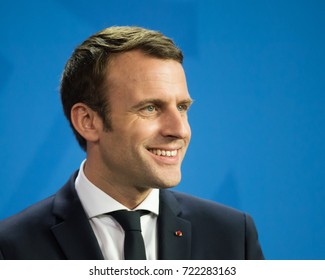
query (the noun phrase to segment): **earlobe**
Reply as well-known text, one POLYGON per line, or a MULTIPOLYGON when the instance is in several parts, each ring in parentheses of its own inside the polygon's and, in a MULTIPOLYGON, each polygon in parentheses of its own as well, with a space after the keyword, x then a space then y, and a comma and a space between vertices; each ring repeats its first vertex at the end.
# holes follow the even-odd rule
POLYGON ((98 133, 100 128, 99 126, 98 117, 97 113, 90 108, 86 105, 82 103, 77 103, 72 107, 71 112, 71 121, 74 127, 83 138, 90 142, 94 142, 98 141, 99 137, 99 133, 98 133))

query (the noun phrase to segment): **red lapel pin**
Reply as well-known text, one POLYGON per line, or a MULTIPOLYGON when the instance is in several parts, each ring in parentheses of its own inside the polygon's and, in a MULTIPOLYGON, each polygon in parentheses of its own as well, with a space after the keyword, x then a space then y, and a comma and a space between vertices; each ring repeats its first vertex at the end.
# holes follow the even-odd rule
POLYGON ((182 231, 179 230, 175 232, 175 236, 180 237, 184 236, 183 235, 182 231))

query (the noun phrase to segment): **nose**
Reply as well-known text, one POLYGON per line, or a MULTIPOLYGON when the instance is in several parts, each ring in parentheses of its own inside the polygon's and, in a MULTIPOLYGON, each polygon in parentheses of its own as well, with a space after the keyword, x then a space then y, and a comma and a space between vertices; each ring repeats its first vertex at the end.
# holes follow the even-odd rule
POLYGON ((178 139, 182 139, 189 140, 191 135, 191 131, 186 112, 180 112, 177 108, 173 108, 173 109, 168 110, 162 114, 161 119, 161 133, 164 137, 168 137, 178 139))

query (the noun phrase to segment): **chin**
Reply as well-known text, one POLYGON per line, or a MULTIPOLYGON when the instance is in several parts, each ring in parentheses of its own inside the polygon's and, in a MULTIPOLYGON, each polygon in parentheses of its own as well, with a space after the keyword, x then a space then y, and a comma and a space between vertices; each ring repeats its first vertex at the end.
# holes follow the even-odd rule
POLYGON ((147 185, 150 186, 154 186, 154 188, 164 189, 167 188, 172 188, 176 186, 180 183, 181 179, 181 173, 179 169, 167 169, 169 170, 164 169, 166 170, 161 170, 148 174, 147 181, 147 185))
POLYGON ((180 183, 181 179, 180 177, 176 178, 171 178, 168 180, 162 180, 157 184, 158 188, 163 189, 172 188, 176 186, 180 183))

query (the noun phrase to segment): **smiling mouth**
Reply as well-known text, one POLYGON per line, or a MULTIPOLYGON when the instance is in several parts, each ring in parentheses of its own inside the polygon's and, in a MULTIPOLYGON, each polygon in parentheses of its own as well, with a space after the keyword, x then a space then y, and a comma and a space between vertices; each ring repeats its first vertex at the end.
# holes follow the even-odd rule
POLYGON ((170 150, 154 149, 148 149, 148 151, 155 155, 165 157, 173 157, 177 156, 178 152, 177 148, 176 150, 170 150))

